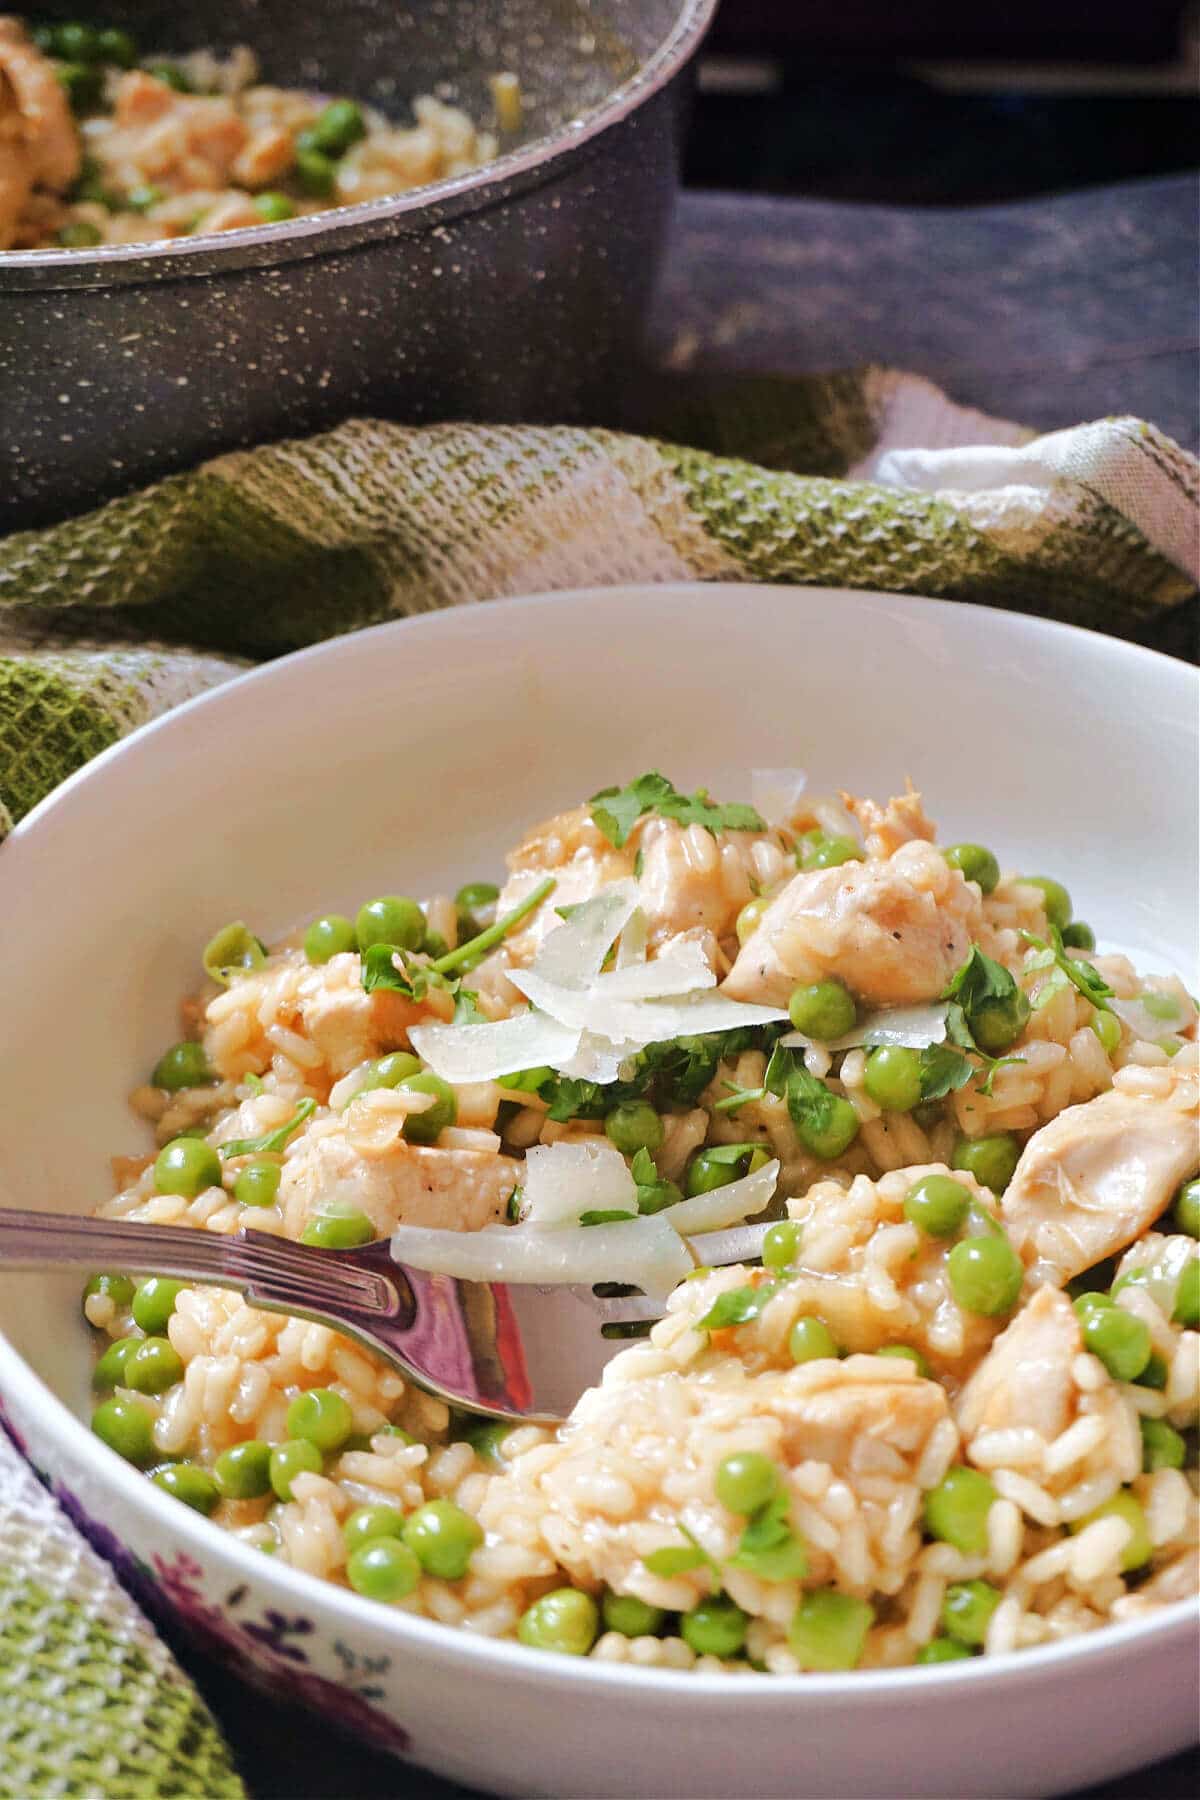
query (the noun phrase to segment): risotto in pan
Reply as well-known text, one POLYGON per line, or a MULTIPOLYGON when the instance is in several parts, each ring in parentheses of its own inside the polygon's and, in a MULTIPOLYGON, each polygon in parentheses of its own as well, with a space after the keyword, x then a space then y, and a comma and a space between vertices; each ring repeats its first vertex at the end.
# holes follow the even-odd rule
POLYGON ((723 803, 651 772, 530 829, 501 877, 421 899, 393 893, 312 921, 269 949, 243 921, 221 928, 202 955, 208 985, 183 1004, 183 1033, 132 1096, 158 1147, 118 1159, 104 1216, 227 1234, 246 1227, 334 1248, 389 1234, 401 1261, 463 1275, 483 1246, 498 1281, 533 1244, 550 1245, 567 1279, 600 1282, 613 1231, 663 1304, 662 1321, 620 1350, 561 1427, 507 1426, 458 1415, 328 1328, 256 1309, 226 1290, 112 1273, 91 1279, 82 1305, 99 1341, 94 1431, 168 1492, 266 1553, 393 1607, 542 1649, 646 1666, 790 1673, 950 1662, 1044 1643, 1138 1616, 1196 1591, 1200 1311, 1197 1005, 1182 983, 1101 951, 1059 879, 1002 869, 979 843, 942 844, 915 791, 891 800, 809 796, 793 771, 756 772, 746 801, 723 803), (687 1234, 752 1218, 769 1222, 759 1266, 695 1268, 687 1234))

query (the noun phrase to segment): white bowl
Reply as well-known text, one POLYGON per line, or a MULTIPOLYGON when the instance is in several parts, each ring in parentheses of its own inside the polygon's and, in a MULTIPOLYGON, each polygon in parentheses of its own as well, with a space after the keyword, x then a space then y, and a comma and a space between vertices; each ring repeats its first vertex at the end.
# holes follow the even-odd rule
MULTIPOLYGON (((367 631, 285 659, 191 703, 109 751, 29 816, 0 854, 0 981, 5 1027, 0 1056, 0 1192, 8 1205, 88 1213, 109 1190, 108 1154, 141 1144, 124 1097, 175 1031, 178 998, 197 978, 197 947, 227 918, 244 916, 266 935, 375 891, 445 887, 492 872, 520 825, 649 766, 741 796, 752 765, 805 765, 816 788, 890 794, 911 774, 949 838, 982 839, 1007 861, 1060 875, 1100 934, 1155 967, 1190 968, 1194 957, 1197 684, 1189 668, 1121 642, 995 611, 874 594, 697 585, 596 591, 471 607, 367 631)), ((86 1429, 89 1360, 75 1277, 19 1274, 0 1281, 0 1389, 14 1433, 152 1605, 170 1609, 254 1678, 300 1690, 310 1703, 445 1775, 502 1792, 543 1795, 1021 1795, 1065 1791, 1179 1750, 1195 1730, 1195 1608, 1178 1604, 1150 1620, 989 1662, 871 1674, 774 1679, 644 1672, 539 1654, 412 1619, 278 1565, 177 1504, 103 1447, 86 1429)))

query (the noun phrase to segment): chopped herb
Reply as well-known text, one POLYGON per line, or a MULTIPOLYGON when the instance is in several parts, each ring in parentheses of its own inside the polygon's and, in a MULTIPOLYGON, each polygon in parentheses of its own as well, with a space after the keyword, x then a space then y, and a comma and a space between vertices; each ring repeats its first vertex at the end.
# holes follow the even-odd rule
POLYGON ((744 803, 713 803, 706 789, 699 789, 690 796, 679 793, 668 779, 656 771, 649 771, 622 789, 612 787, 601 790, 591 800, 591 817, 598 828, 616 848, 623 846, 637 822, 646 813, 653 812, 683 825, 700 824, 714 834, 721 830, 765 831, 766 825, 756 809, 744 803))
POLYGON ((656 1213, 677 1202, 683 1198, 681 1190, 674 1182, 660 1178, 649 1151, 642 1146, 635 1154, 631 1162, 630 1171, 637 1186, 638 1212, 643 1215, 656 1213))
POLYGON ((228 1141, 218 1146, 220 1156, 230 1157, 254 1154, 282 1152, 291 1137, 316 1109, 316 1101, 309 1097, 300 1102, 293 1116, 281 1126, 259 1137, 228 1141))
POLYGON ((937 1100, 965 1086, 975 1072, 975 1066, 963 1050, 949 1044, 927 1045, 920 1053, 921 1087, 921 1100, 937 1100))
POLYGON ((649 1554, 642 1559, 644 1566, 653 1573, 665 1576, 670 1576, 706 1566, 713 1576, 714 1586, 719 1583, 720 1566, 683 1522, 679 1522, 678 1528, 685 1542, 678 1546, 665 1546, 649 1554))
POLYGON ((519 1222, 522 1213, 523 1197, 523 1187, 519 1186, 513 1190, 508 1199, 506 1207, 506 1216, 509 1222, 514 1224, 519 1222))
POLYGON ((444 975, 470 961, 475 961, 500 942, 517 923, 538 907, 557 885, 555 877, 547 877, 532 890, 516 907, 475 936, 434 962, 430 967, 439 974, 444 975))
POLYGON ((395 991, 417 1002, 424 1000, 432 987, 454 991, 454 984, 446 980, 434 964, 425 961, 395 945, 380 943, 370 946, 361 956, 361 986, 368 994, 380 988, 395 991))
POLYGON ((753 1088, 740 1088, 734 1083, 726 1081, 722 1085, 729 1090, 728 1097, 716 1102, 713 1107, 713 1111, 733 1111, 748 1103, 765 1098, 769 1091, 765 1086, 753 1088))
POLYGON ((973 944, 969 955, 955 973, 939 998, 949 1000, 957 1000, 968 1017, 982 1001, 989 999, 1009 1000, 1017 985, 1014 978, 1008 970, 988 957, 977 944, 973 944))
POLYGON ((780 1283, 768 1282, 755 1287, 747 1286, 728 1290, 720 1295, 709 1310, 698 1322, 698 1328, 705 1330, 713 1330, 733 1327, 750 1321, 757 1317, 777 1291, 780 1283))
POLYGON ((229 986, 233 979, 247 971, 262 967, 266 960, 266 946, 242 921, 235 921, 218 931, 205 947, 202 959, 204 969, 210 978, 222 986, 229 986))
POLYGON ((733 1565, 744 1568, 767 1582, 802 1579, 808 1572, 808 1559, 803 1541, 791 1526, 789 1496, 781 1491, 768 1500, 749 1520, 742 1533, 737 1550, 730 1560, 733 1565))
POLYGON ((721 1061, 751 1047, 767 1047, 786 1025, 749 1028, 740 1027, 728 1032, 686 1036, 649 1045, 629 1060, 627 1078, 606 1086, 581 1078, 555 1077, 542 1086, 542 1094, 549 1104, 549 1118, 560 1123, 576 1117, 602 1117, 615 1105, 631 1099, 648 1098, 659 1112, 693 1107, 704 1089, 710 1084, 721 1061))
POLYGON ((257 1095, 264 1091, 265 1084, 260 1076, 253 1072, 247 1072, 243 1077, 244 1084, 250 1088, 251 1092, 257 1095))
POLYGON ((578 1223, 585 1227, 630 1221, 638 1217, 636 1213, 620 1209, 591 1209, 579 1215, 578 1223))
POLYGON ((452 1023, 456 1025, 469 1025, 487 1023, 488 1019, 478 1006, 478 992, 461 987, 457 995, 452 1023))
POLYGON ((644 872, 644 851, 639 847, 636 853, 634 863, 634 876, 636 880, 640 881, 644 872))
MULTIPOLYGON (((1026 943, 1043 952, 1048 950, 1057 967, 1087 1000, 1099 1010, 1111 1010, 1107 1002, 1114 996, 1114 991, 1092 964, 1069 956, 1064 946, 1060 929, 1052 924, 1050 928, 1051 944, 1024 929, 1019 934, 1026 943)), ((1036 966, 1049 966, 1040 962, 1036 966)))
POLYGON ((554 1070, 548 1066, 539 1066, 533 1068, 511 1072, 498 1077, 498 1085, 507 1090, 536 1093, 549 1081, 554 1078, 554 1070))

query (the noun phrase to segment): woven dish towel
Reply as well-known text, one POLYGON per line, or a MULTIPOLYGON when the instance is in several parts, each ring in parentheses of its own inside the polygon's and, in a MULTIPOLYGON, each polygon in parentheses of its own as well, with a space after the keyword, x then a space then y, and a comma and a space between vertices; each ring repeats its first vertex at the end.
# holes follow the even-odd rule
MULTIPOLYGON (((954 406, 921 379, 870 370, 806 382, 749 381, 663 393, 662 441, 570 428, 425 427, 354 420, 320 437, 226 456, 59 526, 0 540, 0 837, 64 777, 137 725, 266 657, 389 617, 554 587, 709 578, 907 591, 1014 608, 1120 632, 1185 599, 1196 587, 1200 465, 1150 425, 1122 418, 1044 436, 954 406)), ((38 1800, 47 1795, 235 1797, 243 1792, 210 1718, 142 1617, 0 1436, 0 1796, 38 1800)))
POLYGON ((387 618, 513 594, 634 580, 748 580, 911 592, 1014 608, 1120 633, 1189 595, 1198 580, 1198 463, 1151 425, 1123 417, 1043 436, 954 406, 922 379, 869 369, 836 377, 663 390, 662 442, 597 430, 450 425, 417 429, 358 419, 320 437, 227 455, 62 525, 0 541, 0 837, 65 776, 132 728, 259 659, 387 618))
POLYGON ((34 1476, 0 1428, 0 1795, 9 1800, 112 1796, 114 1800, 243 1800, 246 1794, 213 1721, 147 1621, 34 1476))

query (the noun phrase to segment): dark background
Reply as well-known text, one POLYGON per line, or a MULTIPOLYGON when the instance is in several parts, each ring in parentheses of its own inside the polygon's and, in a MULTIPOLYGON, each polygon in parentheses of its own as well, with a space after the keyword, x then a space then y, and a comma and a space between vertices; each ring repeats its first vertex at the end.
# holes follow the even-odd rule
MULTIPOLYGON (((725 0, 703 61, 684 170, 687 186, 814 199, 939 207, 966 207, 1190 170, 1198 160, 1200 109, 1196 80, 1197 7, 1173 0, 1023 0, 950 6, 930 0, 725 0)), ((474 1800, 464 1791, 347 1740, 299 1709, 247 1690, 220 1666, 179 1641, 174 1646, 219 1717, 256 1800, 474 1800)), ((1085 1800, 1191 1800, 1200 1789, 1196 1758, 1184 1756, 1090 1791, 1085 1800)))

